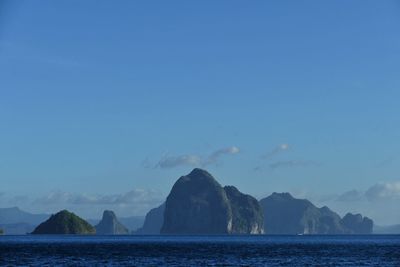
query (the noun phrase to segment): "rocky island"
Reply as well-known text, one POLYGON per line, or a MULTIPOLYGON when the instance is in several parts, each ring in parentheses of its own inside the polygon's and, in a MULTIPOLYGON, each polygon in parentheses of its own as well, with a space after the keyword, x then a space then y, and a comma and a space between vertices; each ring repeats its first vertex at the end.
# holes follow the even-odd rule
POLYGON ((95 226, 96 232, 96 234, 101 235, 124 235, 129 234, 129 230, 122 224, 119 222, 114 212, 109 210, 104 210, 102 220, 95 226))
POLYGON ((259 201, 265 215, 264 224, 265 234, 293 234, 291 235, 303 234, 371 234, 373 226, 372 220, 366 217, 363 218, 360 214, 356 215, 348 214, 342 219, 339 215, 331 210, 327 207, 318 208, 308 200, 304 199, 296 199, 288 193, 274 193, 268 197, 259 201))
POLYGON ((164 220, 161 229, 161 234, 259 234, 263 233, 263 214, 257 200, 250 196, 242 193, 233 187, 229 187, 223 188, 215 179, 211 174, 204 170, 196 168, 189 174, 178 179, 174 185, 165 203, 164 220))
POLYGON ((95 228, 87 222, 73 213, 66 210, 63 210, 53 215, 47 220, 36 227, 32 234, 95 234, 96 232, 95 228))

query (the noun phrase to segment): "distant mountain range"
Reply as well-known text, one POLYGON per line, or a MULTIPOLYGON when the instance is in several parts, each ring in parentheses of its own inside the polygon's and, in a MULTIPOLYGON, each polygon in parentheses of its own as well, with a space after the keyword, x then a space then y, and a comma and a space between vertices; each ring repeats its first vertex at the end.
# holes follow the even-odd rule
POLYGON ((0 208, 0 229, 3 229, 5 234, 23 234, 32 232, 41 233, 52 233, 58 231, 68 233, 81 233, 114 234, 240 234, 289 234, 293 235, 306 234, 400 234, 400 225, 388 226, 374 226, 372 220, 359 214, 348 213, 342 219, 338 214, 326 207, 319 208, 306 199, 296 199, 288 193, 275 193, 258 201, 253 197, 243 193, 233 186, 221 186, 211 174, 201 169, 194 169, 190 174, 181 177, 177 180, 166 200, 163 204, 149 211, 145 217, 138 216, 119 218, 111 211, 105 211, 102 220, 90 220, 86 221, 67 211, 63 211, 51 216, 44 214, 32 214, 16 208, 0 208), (42 222, 42 227, 36 228, 42 222))
POLYGON ((20 210, 18 207, 13 207, 9 208, 0 208, 0 227, 4 232, 4 234, 12 235, 12 234, 16 235, 29 233, 32 232, 35 227, 40 223, 47 219, 51 215, 45 214, 34 214, 20 210))

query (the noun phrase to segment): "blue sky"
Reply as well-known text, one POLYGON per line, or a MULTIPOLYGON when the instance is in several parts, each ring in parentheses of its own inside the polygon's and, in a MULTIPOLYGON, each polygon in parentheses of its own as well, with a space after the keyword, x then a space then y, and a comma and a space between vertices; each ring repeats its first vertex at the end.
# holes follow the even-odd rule
POLYGON ((223 184, 231 184, 248 193, 260 198, 274 191, 288 191, 297 196, 312 198, 318 205, 328 204, 342 214, 347 211, 359 211, 374 218, 379 223, 400 223, 400 175, 400 125, 400 3, 395 1, 361 1, 117 1, 1 1, 0 8, 0 175, 1 183, 0 206, 18 205, 36 212, 53 212, 65 204, 87 216, 100 216, 101 205, 94 209, 87 204, 101 199, 125 215, 143 214, 150 207, 158 204, 168 193, 175 180, 196 166, 206 168, 223 184), (338 201, 344 193, 354 192, 355 200, 338 201), (127 195, 134 197, 122 201, 127 195), (375 192, 373 196, 364 192, 375 192))

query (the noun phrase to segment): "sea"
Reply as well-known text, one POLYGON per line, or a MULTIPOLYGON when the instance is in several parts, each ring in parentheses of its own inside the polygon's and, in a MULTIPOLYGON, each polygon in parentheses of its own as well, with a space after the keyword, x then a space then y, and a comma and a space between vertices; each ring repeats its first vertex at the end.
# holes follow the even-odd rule
POLYGON ((0 266, 7 266, 400 266, 400 235, 318 236, 314 235, 292 236, 271 236, 267 235, 251 236, 162 236, 74 236, 43 235, 9 236, 0 236, 0 266))

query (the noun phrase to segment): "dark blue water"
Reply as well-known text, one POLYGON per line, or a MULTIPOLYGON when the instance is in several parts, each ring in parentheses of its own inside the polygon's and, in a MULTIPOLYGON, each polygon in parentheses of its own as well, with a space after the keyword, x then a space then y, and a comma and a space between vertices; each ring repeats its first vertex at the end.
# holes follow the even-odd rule
POLYGON ((48 265, 85 266, 116 266, 120 265, 139 266, 280 266, 400 266, 400 236, 396 235, 372 236, 120 236, 116 237, 108 236, 0 236, 0 265, 18 265, 39 266, 48 265))

